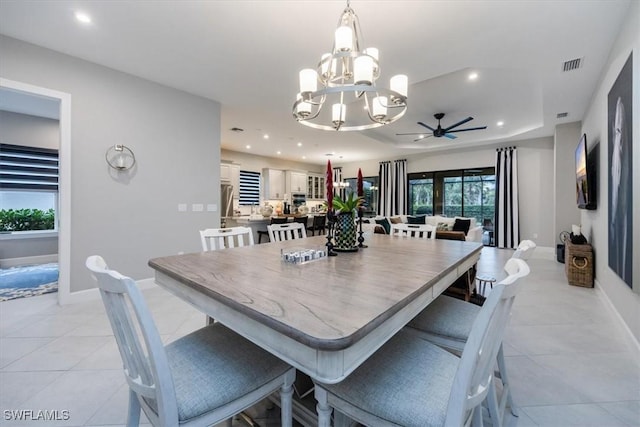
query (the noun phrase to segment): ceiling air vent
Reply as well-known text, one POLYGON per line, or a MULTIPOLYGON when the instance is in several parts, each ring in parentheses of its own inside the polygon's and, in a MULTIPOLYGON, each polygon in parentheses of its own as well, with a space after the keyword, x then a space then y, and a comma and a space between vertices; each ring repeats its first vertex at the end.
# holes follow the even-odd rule
POLYGON ((578 69, 579 67, 580 69, 583 64, 583 59, 585 58, 578 58, 570 60, 564 62, 562 68, 563 68, 563 72, 566 72, 578 69))
POLYGON ((234 127, 230 129, 231 131, 236 132, 242 132, 245 130, 237 127, 234 127))
POLYGON ((564 118, 568 116, 568 112, 564 112, 562 113, 558 113, 557 115, 557 119, 564 118))

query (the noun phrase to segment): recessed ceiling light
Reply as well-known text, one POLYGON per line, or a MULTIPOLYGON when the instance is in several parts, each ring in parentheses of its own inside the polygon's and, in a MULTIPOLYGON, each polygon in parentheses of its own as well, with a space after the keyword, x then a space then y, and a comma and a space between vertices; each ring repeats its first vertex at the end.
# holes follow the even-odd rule
POLYGON ((246 149, 250 149, 251 147, 251 145, 246 145, 246 149))
POLYGON ((496 123, 498 127, 500 127, 504 126, 504 122, 503 121, 499 121, 496 123))
POLYGON ((297 145, 299 147, 303 146, 302 145, 302 142, 298 142, 297 145))
POLYGON ((269 139, 269 135, 268 134, 264 134, 263 137, 265 139, 269 139))
POLYGON ((86 24, 90 24, 92 21, 91 17, 87 14, 83 12, 77 10, 74 14, 76 20, 81 23, 86 24))
POLYGON ((303 154, 302 159, 306 159, 306 155, 305 157, 303 154))
POLYGON ((468 77, 469 80, 476 80, 478 78, 478 74, 475 72, 473 72, 469 74, 468 77))
POLYGON ((277 151, 277 155, 281 155, 281 151, 277 151))

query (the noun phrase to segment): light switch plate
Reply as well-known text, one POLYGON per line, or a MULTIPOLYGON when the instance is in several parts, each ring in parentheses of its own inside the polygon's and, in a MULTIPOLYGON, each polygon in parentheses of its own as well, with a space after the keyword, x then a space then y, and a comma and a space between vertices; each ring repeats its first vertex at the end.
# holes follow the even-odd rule
POLYGON ((192 211, 195 212, 202 212, 204 209, 204 205, 202 204, 192 204, 192 211))
POLYGON ((185 203, 181 203, 179 204, 178 205, 178 212, 186 212, 187 210, 187 204, 185 203))
POLYGON ((217 209, 217 204, 207 204, 207 211, 210 212, 215 212, 219 209, 217 209))

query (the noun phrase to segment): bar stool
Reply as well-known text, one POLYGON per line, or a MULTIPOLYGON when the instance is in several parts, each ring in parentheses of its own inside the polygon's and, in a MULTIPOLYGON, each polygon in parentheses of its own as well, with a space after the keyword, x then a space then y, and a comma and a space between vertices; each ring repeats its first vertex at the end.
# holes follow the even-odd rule
POLYGON ((489 284, 491 288, 492 289, 493 289, 493 285, 496 281, 496 278, 485 274, 479 274, 475 277, 478 283, 478 290, 483 296, 487 284, 489 284))

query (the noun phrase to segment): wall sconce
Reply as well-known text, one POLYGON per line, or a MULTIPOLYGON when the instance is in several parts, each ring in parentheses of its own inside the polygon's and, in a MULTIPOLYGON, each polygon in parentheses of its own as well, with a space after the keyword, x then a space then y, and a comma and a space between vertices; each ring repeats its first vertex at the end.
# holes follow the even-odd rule
POLYGON ((135 156, 131 149, 121 144, 117 144, 107 149, 105 156, 106 161, 111 168, 121 171, 124 171, 130 169, 135 165, 136 161, 135 156))

